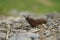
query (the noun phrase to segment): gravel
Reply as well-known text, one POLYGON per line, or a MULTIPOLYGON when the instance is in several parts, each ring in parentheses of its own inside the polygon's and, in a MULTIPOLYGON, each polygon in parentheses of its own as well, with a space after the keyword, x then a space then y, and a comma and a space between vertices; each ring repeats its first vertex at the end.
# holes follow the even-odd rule
MULTIPOLYGON (((40 28, 31 28, 30 25, 25 19, 24 17, 11 17, 10 15, 9 17, 5 17, 5 16, 1 18, 0 18, 0 40, 6 40, 6 38, 8 34, 8 39, 7 40, 32 40, 33 38, 34 40, 60 40, 60 14, 57 14, 56 13, 54 14, 54 13, 53 14, 51 13, 51 14, 46 14, 46 15, 43 15, 39 17, 38 18, 44 18, 47 19, 47 24, 44 25, 47 27, 47 29, 43 27, 42 25, 39 26, 40 28), (10 32, 7 34, 8 31, 10 32), (7 25, 9 25, 8 27, 7 25), (42 16, 44 16, 42 17, 42 16)), ((37 18, 37 17, 36 18, 37 18)))

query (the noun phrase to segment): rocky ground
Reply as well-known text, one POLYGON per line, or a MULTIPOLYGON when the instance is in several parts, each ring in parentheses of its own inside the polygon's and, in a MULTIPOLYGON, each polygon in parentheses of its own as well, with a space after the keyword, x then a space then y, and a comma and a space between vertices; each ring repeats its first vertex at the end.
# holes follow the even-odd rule
MULTIPOLYGON (((4 17, 0 16, 0 40, 60 40, 60 14, 58 14, 52 13, 54 14, 49 14, 43 15, 43 18, 47 18, 47 24, 38 25, 38 28, 31 28, 28 22, 26 21, 24 17, 18 17, 20 16, 15 17, 9 16, 10 17, 2 16, 4 17)), ((41 18, 41 17, 40 16, 40 18, 41 18)))

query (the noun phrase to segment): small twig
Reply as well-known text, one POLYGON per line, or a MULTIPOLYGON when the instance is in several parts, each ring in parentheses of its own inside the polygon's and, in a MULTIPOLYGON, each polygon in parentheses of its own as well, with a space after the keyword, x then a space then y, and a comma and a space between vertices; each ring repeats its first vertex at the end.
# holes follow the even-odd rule
POLYGON ((42 30, 40 29, 37 30, 31 33, 36 33, 42 30))
POLYGON ((7 27, 8 27, 6 38, 7 40, 10 32, 10 25, 8 23, 7 27))

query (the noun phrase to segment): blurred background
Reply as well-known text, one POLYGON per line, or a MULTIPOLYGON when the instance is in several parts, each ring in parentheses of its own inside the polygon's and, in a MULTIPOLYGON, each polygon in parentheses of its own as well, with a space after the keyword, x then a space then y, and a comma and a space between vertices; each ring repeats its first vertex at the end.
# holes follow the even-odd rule
POLYGON ((54 12, 60 12, 60 0, 0 0, 0 15, 7 15, 5 16, 18 14, 21 12, 32 12, 36 14, 43 14, 41 13, 45 14, 43 13, 54 12))

